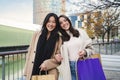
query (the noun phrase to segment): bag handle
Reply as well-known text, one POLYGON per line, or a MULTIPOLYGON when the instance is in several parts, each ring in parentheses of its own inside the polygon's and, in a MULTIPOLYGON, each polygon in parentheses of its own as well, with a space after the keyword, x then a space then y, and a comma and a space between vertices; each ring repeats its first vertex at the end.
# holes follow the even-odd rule
POLYGON ((92 54, 88 57, 84 57, 84 56, 78 60, 83 60, 90 59, 99 58, 101 62, 101 57, 99 53, 94 53, 96 54, 92 54))

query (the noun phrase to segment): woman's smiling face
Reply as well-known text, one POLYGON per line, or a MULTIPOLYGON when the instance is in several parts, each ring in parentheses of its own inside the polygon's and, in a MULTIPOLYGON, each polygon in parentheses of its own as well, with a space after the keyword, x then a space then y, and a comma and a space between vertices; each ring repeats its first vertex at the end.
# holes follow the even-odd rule
POLYGON ((56 22, 54 17, 52 16, 51 16, 48 21, 46 25, 47 30, 49 31, 53 31, 54 30, 56 26, 56 22))
POLYGON ((69 30, 70 26, 70 24, 67 19, 63 18, 65 17, 60 17, 59 20, 60 25, 62 29, 67 30, 65 31, 69 30))

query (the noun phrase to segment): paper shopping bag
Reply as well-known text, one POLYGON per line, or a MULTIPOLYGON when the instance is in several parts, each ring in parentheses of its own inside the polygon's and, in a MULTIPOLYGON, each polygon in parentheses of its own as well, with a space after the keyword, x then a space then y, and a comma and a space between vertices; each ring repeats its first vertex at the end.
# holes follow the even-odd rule
POLYGON ((100 62, 99 58, 89 58, 91 59, 79 60, 77 62, 77 68, 78 80, 106 80, 104 72, 102 68, 101 62, 100 62))
POLYGON ((34 75, 32 76, 32 80, 55 80, 55 75, 49 74, 45 74, 47 75, 34 75))

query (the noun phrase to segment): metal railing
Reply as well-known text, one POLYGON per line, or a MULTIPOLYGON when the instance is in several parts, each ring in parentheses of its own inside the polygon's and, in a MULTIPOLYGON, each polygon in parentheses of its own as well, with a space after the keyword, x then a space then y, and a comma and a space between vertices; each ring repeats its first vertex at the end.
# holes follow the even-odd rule
MULTIPOLYGON (((0 65, 0 80, 2 79, 3 80, 15 80, 22 77, 23 73, 23 69, 25 64, 27 49, 29 46, 30 45, 21 45, 23 46, 18 46, 0 47, 0 62, 1 60, 0 65)), ((93 45, 96 51, 97 52, 101 54, 109 55, 113 55, 119 53, 120 53, 120 42, 112 42, 110 43, 93 43, 93 45)))
POLYGON ((22 50, 24 50, 28 48, 30 46, 28 45, 21 45, 17 46, 6 46, 0 47, 0 52, 3 52, 6 51, 4 52, 9 51, 22 50))
POLYGON ((101 42, 99 43, 93 43, 93 44, 95 51, 101 54, 110 55, 120 55, 120 42, 103 42, 105 43, 101 42))
POLYGON ((95 49, 95 51, 101 54, 101 58, 104 71, 105 70, 111 71, 120 72, 120 42, 109 42, 111 43, 105 42, 107 43, 94 43, 93 45, 95 49))
POLYGON ((18 46, 16 50, 14 46, 14 50, 12 47, 10 51, 7 49, 9 51, 4 51, 0 52, 0 62, 1 60, 0 65, 0 70, 1 68, 0 76, 0 80, 2 79, 3 80, 16 80, 22 77, 23 73, 23 70, 25 62, 27 50, 25 46, 25 49, 23 45, 21 50, 21 48, 18 49, 18 46))

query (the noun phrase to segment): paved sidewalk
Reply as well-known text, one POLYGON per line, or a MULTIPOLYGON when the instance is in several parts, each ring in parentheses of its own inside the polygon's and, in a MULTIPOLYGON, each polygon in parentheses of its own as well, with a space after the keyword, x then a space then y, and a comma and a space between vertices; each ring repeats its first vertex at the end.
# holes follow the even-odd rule
MULTIPOLYGON (((120 80, 120 71, 116 71, 104 70, 106 78, 108 79, 106 80, 120 80)), ((120 51, 116 53, 113 55, 117 55, 120 56, 120 51)), ((114 64, 113 63, 113 65, 114 65, 114 64)))
POLYGON ((110 71, 104 70, 106 78, 108 79, 106 80, 120 80, 120 72, 114 71, 110 71))
MULTIPOLYGON (((105 74, 107 80, 120 80, 120 72, 112 71, 110 71, 104 70, 105 74)), ((26 80, 24 79, 26 78, 22 77, 18 79, 14 79, 17 80, 26 80)), ((60 80, 62 80, 61 78, 60 80)))

